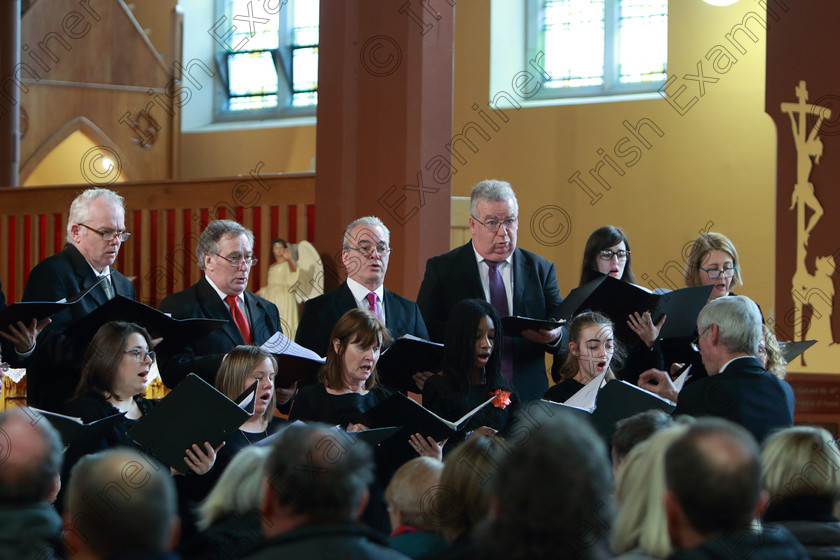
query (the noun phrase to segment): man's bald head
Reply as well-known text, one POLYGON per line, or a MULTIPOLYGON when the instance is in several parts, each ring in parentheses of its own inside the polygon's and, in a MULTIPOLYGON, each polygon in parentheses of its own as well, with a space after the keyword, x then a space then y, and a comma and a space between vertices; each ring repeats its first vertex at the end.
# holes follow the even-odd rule
POLYGON ((63 447, 59 436, 46 419, 28 409, 12 409, 0 414, 0 504, 9 505, 22 505, 51 500, 57 491, 58 478, 62 463, 62 455, 63 447))

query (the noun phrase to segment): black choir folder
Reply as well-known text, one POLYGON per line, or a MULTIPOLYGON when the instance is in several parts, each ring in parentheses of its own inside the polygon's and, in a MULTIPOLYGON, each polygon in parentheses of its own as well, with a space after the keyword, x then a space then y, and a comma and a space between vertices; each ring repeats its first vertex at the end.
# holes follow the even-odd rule
POLYGON ((628 316, 635 312, 642 313, 650 310, 653 321, 657 323, 663 314, 667 314, 667 318, 659 334, 660 338, 691 337, 696 329, 697 316, 707 302, 713 286, 701 286, 684 288, 660 294, 653 293, 639 286, 603 275, 571 291, 560 306, 560 316, 570 319, 579 312, 586 310, 598 311, 608 316, 615 324, 616 335, 621 339, 637 339, 636 335, 627 325, 628 316))
POLYGON ((505 336, 509 336, 522 337, 522 331, 527 330, 539 330, 541 329, 552 330, 565 324, 566 320, 539 319, 517 316, 511 316, 501 318, 503 332, 505 336))
POLYGON ((101 326, 111 321, 123 321, 136 323, 145 328, 153 338, 163 337, 160 348, 167 346, 175 348, 191 344, 200 337, 219 328, 227 322, 226 320, 202 318, 176 319, 156 309, 126 297, 117 295, 77 321, 69 327, 68 333, 82 341, 88 342, 101 326))
POLYGON ((448 438, 458 432, 471 417, 494 400, 498 396, 491 397, 459 419, 453 422, 444 419, 424 407, 402 393, 397 392, 384 401, 357 417, 351 422, 363 424, 371 429, 398 426, 404 428, 408 434, 419 433, 424 436, 430 436, 438 442, 448 438))
POLYGON ((587 416, 608 445, 611 443, 616 424, 621 420, 651 409, 657 409, 670 414, 675 409, 675 405, 669 401, 639 387, 621 380, 611 379, 597 393, 594 405, 594 410, 548 401, 542 401, 553 406, 561 406, 583 416, 587 416))
POLYGON ((443 344, 428 341, 412 335, 406 334, 399 338, 383 352, 377 364, 377 371, 380 375, 383 384, 401 392, 409 392, 422 393, 411 376, 418 372, 439 372, 442 368, 444 348, 443 344))
POLYGON ((187 448, 197 443, 203 450, 205 440, 215 448, 246 421, 252 414, 245 407, 252 407, 256 382, 234 402, 195 374, 190 374, 133 426, 126 433, 147 453, 167 465, 182 473, 191 471, 183 459, 187 448))
POLYGON ((103 439, 108 431, 124 418, 125 413, 119 413, 85 424, 80 418, 63 415, 31 407, 30 410, 35 411, 46 419, 60 435, 66 451, 71 448, 80 455, 96 450, 92 447, 103 439))
POLYGON ((19 302, 0 309, 0 330, 7 330, 9 326, 15 324, 19 321, 27 325, 34 319, 40 321, 58 313, 74 305, 101 283, 102 278, 90 287, 74 295, 55 302, 19 302))

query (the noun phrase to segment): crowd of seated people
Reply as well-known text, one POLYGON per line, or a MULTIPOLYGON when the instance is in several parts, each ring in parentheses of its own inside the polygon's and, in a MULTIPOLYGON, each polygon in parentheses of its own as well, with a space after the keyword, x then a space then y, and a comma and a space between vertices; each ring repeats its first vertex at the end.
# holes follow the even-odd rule
MULTIPOLYGON (((9 460, 0 460, 0 514, 31 516, 33 547, 71 558, 178 558, 328 557, 339 549, 348 558, 683 558, 712 558, 729 547, 748 558, 805 558, 799 538, 814 557, 829 558, 840 527, 833 510, 840 488, 833 482, 840 455, 826 431, 793 427, 794 400, 778 345, 755 302, 728 291, 742 282, 736 247, 722 234, 702 234, 691 248, 685 284, 714 286, 696 321, 694 339, 664 341, 658 335, 669 318, 642 311, 623 318, 582 308, 565 327, 537 327, 506 337, 503 319, 516 315, 559 320, 562 302, 553 263, 516 247, 519 203, 507 182, 483 181, 472 191, 469 244, 429 260, 417 303, 383 288, 390 252, 388 228, 373 216, 349 224, 341 253, 349 278, 338 288, 304 305, 296 339, 326 357, 315 379, 303 377, 287 388, 277 385, 278 358, 260 346, 282 329, 276 306, 246 289, 254 257, 253 234, 235 221, 218 220, 208 225, 198 242, 197 259, 204 274, 196 284, 163 300, 160 308, 178 318, 223 319, 219 329, 184 340, 153 340, 143 325, 124 320, 106 322, 88 342, 72 334, 77 321, 116 295, 134 298, 129 282, 110 267, 127 238, 122 197, 105 189, 90 189, 72 204, 66 250, 36 266, 24 299, 82 296, 87 299, 46 321, 15 325, 4 348, 33 378, 32 404, 91 422, 123 414, 99 439, 56 456, 56 434, 30 409, 0 415, 0 436, 7 436, 9 460), (143 395, 154 362, 170 389, 194 372, 232 401, 253 386, 252 413, 217 446, 198 440, 185 449, 181 468, 160 464, 128 435, 157 405, 143 395), (407 429, 371 445, 365 415, 395 396, 376 371, 380 356, 396 338, 408 334, 443 342, 441 371, 408 370, 422 392, 412 397, 423 408, 451 422, 483 403, 487 404, 443 439, 407 429), (564 403, 588 385, 597 389, 614 378, 631 382, 674 403, 674 415, 652 410, 622 421, 608 441, 579 415, 540 400, 564 403), (672 377, 679 360, 692 362, 690 382, 676 386, 672 377), (39 487, 19 497, 13 486, 37 474, 39 487), (146 539, 129 525, 156 515, 146 539), (545 358, 554 356, 555 385, 549 389, 545 358), (614 331, 625 323, 633 335, 618 341, 614 331), (811 472, 832 475, 830 483, 816 484, 811 472), (108 522, 128 537, 104 536, 108 522), (704 518, 717 508, 725 512, 713 523, 704 518), (61 541, 59 513, 68 527, 61 541)), ((581 285, 602 274, 633 283, 629 240, 620 228, 606 225, 590 235, 582 262, 581 285)), ((13 540, 21 558, 42 553, 13 540)))

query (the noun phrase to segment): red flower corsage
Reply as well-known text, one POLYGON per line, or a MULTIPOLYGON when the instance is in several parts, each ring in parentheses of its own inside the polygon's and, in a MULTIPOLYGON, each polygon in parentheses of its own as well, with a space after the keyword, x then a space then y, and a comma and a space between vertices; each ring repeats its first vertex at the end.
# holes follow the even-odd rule
POLYGON ((505 409, 509 405, 511 404, 510 393, 511 392, 498 389, 492 394, 497 397, 491 402, 494 406, 501 409, 505 409))

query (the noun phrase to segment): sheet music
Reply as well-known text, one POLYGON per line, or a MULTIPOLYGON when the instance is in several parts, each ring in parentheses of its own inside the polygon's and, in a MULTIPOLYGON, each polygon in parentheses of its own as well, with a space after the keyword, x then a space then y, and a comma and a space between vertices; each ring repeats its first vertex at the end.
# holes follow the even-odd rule
POLYGON ((676 378, 673 382, 675 389, 678 393, 681 391, 687 380, 690 374, 691 366, 690 364, 681 375, 676 378))
POLYGON ((324 357, 321 357, 316 353, 296 343, 287 337, 281 332, 278 331, 261 346, 261 349, 274 354, 280 354, 304 358, 322 363, 326 361, 324 357))
POLYGON ((592 412, 595 408, 596 398, 599 390, 604 383, 606 371, 593 379, 571 397, 562 404, 586 410, 592 412))

